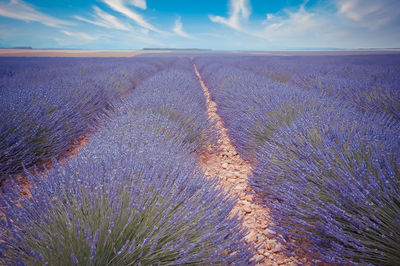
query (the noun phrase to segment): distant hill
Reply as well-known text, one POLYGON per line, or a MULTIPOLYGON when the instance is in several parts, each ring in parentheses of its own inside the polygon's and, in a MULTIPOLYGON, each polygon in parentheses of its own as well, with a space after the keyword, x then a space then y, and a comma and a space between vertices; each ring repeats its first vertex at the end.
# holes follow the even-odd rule
POLYGON ((14 49, 31 49, 29 50, 34 49, 32 47, 28 46, 15 46, 11 48, 14 49))
POLYGON ((212 51, 212 49, 208 49, 192 48, 144 48, 141 50, 159 50, 176 51, 212 51))

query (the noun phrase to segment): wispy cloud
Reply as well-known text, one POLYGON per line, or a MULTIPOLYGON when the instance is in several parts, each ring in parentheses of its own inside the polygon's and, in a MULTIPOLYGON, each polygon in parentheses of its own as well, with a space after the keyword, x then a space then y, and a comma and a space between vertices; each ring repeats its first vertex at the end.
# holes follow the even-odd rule
POLYGON ((175 24, 173 30, 174 33, 179 36, 190 39, 196 39, 195 37, 189 34, 183 30, 183 26, 181 21, 181 17, 180 16, 175 20, 175 24))
MULTIPOLYGON (((149 23, 139 14, 130 9, 127 5, 123 0, 103 0, 109 7, 118 12, 122 14, 136 22, 137 24, 146 29, 156 32, 163 32, 158 29, 149 23)), ((131 1, 131 2, 127 4, 131 4, 137 6, 144 1, 131 1)))
POLYGON ((126 31, 129 31, 133 28, 129 25, 126 25, 120 21, 115 17, 105 12, 96 6, 93 7, 95 13, 93 17, 93 19, 90 19, 84 18, 80 16, 74 16, 76 19, 89 23, 102 27, 112 29, 114 29, 126 31))
POLYGON ((396 23, 389 23, 398 19, 399 5, 395 5, 393 1, 389 6, 389 0, 374 1, 372 0, 334 0, 331 2, 322 2, 323 4, 306 8, 307 2, 305 2, 297 8, 286 9, 280 12, 272 14, 267 14, 263 24, 262 30, 256 29, 259 27, 253 27, 257 36, 265 40, 268 45, 292 47, 304 47, 317 48, 315 47, 356 48, 387 47, 398 47, 399 38, 388 32, 393 32, 396 27, 396 23), (386 27, 381 27, 379 31, 375 30, 384 23, 386 27), (382 5, 381 1, 387 3, 382 5), (332 9, 332 7, 337 7, 337 9, 332 9))
POLYGON ((345 16, 355 22, 362 26, 368 27, 373 30, 377 29, 399 17, 400 14, 399 1, 397 0, 337 0, 336 5, 338 9, 338 13, 345 16))
POLYGON ((268 39, 288 39, 297 38, 305 35, 309 36, 314 32, 318 32, 323 28, 327 29, 326 21, 323 18, 322 20, 320 15, 312 12, 306 11, 303 5, 297 10, 293 11, 286 10, 284 15, 266 14, 266 20, 262 21, 265 27, 259 36, 264 37, 268 39))
POLYGON ((131 0, 130 2, 133 6, 143 9, 147 9, 146 0, 131 0))
POLYGON ((209 15, 209 18, 212 22, 224 24, 225 25, 239 31, 243 30, 241 23, 243 20, 247 20, 249 18, 251 11, 250 12, 250 7, 249 0, 230 0, 229 7, 230 10, 228 19, 220 16, 209 15))
POLYGON ((70 37, 79 39, 89 41, 94 41, 98 39, 100 38, 97 36, 96 36, 81 32, 72 32, 64 30, 61 30, 61 32, 70 37))
POLYGON ((72 25, 72 23, 68 21, 62 20, 48 15, 36 10, 32 5, 28 4, 21 0, 11 0, 7 2, 0 2, 0 16, 8 17, 19 20, 39 22, 50 27, 60 28, 64 25, 72 25))

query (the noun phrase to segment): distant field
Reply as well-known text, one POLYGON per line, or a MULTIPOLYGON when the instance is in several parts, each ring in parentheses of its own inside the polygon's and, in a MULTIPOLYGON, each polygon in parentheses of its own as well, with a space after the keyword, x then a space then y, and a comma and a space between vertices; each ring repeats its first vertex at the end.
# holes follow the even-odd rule
POLYGON ((315 56, 328 55, 363 55, 396 54, 400 54, 400 49, 377 49, 333 50, 325 49, 327 50, 271 50, 249 51, 196 51, 174 50, 92 50, 58 49, 0 49, 0 57, 109 57, 107 58, 116 57, 131 57, 144 54, 176 53, 183 54, 199 55, 200 54, 233 54, 256 55, 266 56, 270 55, 277 56, 307 56, 311 55, 315 56))
POLYGON ((396 54, 400 53, 400 49, 342 49, 344 50, 338 49, 327 49, 315 50, 309 49, 311 50, 274 50, 246 51, 240 51, 240 53, 248 54, 253 55, 262 55, 267 56, 265 55, 286 56, 293 56, 298 55, 296 56, 321 55, 358 55, 391 54, 396 54))
POLYGON ((131 57, 142 54, 155 53, 164 53, 168 51, 153 51, 131 50, 70 50, 67 49, 63 50, 41 49, 0 49, 0 57, 131 57))

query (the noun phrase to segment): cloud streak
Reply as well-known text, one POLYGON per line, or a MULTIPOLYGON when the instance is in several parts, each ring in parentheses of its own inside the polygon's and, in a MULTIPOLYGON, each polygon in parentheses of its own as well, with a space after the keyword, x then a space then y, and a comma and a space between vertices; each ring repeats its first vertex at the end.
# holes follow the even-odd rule
POLYGON ((183 30, 183 26, 181 21, 181 17, 179 17, 175 20, 175 24, 173 30, 173 32, 177 35, 186 38, 194 40, 197 39, 183 30))
POLYGON ((130 4, 131 3, 134 6, 145 10, 146 8, 147 10, 146 0, 131 0, 130 4))
POLYGON ((94 41, 98 39, 100 38, 97 36, 90 35, 86 33, 80 32, 72 32, 64 30, 61 31, 61 32, 70 37, 71 37, 83 40, 90 41, 94 41))
POLYGON ((331 33, 335 30, 331 27, 330 18, 328 14, 317 12, 310 12, 305 9, 304 5, 302 5, 295 11, 285 10, 283 14, 278 15, 272 14, 267 14, 266 18, 263 22, 264 28, 256 34, 258 36, 272 43, 284 43, 289 46, 308 46, 313 44, 311 43, 321 42, 325 37, 326 39, 327 32, 331 33), (308 36, 305 39, 304 36, 308 36))
POLYGON ((373 0, 337 0, 336 5, 338 9, 338 14, 343 15, 359 25, 370 28, 372 30, 378 29, 399 17, 400 13, 400 9, 398 5, 399 4, 398 0, 379 0, 381 1, 373 0))
POLYGON ((212 22, 219 23, 223 24, 229 27, 239 31, 243 30, 241 23, 243 20, 247 20, 249 17, 251 12, 250 9, 249 0, 230 0, 229 8, 230 10, 228 19, 220 16, 209 15, 209 18, 212 22))
MULTIPOLYGON (((139 25, 144 28, 155 32, 162 33, 162 31, 161 31, 149 23, 139 14, 133 11, 127 6, 123 0, 103 0, 110 8, 120 13, 134 21, 139 25)), ((142 2, 144 1, 131 1, 130 4, 137 6, 142 6, 143 8, 142 2)))
POLYGON ((261 41, 257 44, 273 49, 278 47, 285 48, 353 48, 388 47, 397 47, 400 40, 399 35, 394 33, 399 31, 398 24, 400 16, 400 9, 398 0, 338 0, 322 1, 309 7, 309 2, 305 0, 300 6, 287 8, 272 14, 266 14, 265 20, 249 21, 250 11, 249 2, 244 0, 229 0, 230 15, 226 18, 218 16, 209 15, 210 21, 222 24, 237 31, 238 35, 246 34, 247 38, 261 41))
POLYGON ((397 3, 397 9, 393 1, 389 0, 375 1, 372 0, 335 0, 330 3, 337 7, 336 11, 328 8, 333 6, 320 5, 310 8, 306 8, 306 4, 301 5, 297 10, 287 10, 274 14, 267 14, 267 19, 263 22, 264 28, 259 32, 258 36, 264 39, 269 44, 275 44, 275 46, 281 46, 301 48, 372 48, 397 47, 400 40, 399 35, 393 34, 398 28, 395 23, 390 22, 395 21, 398 16, 399 7, 397 3), (386 5, 381 3, 386 1, 386 5))
POLYGON ((73 17, 77 19, 84 22, 93 24, 102 27, 110 29, 115 29, 125 31, 129 31, 133 29, 130 25, 126 25, 124 24, 115 17, 105 12, 96 6, 93 7, 95 13, 92 20, 90 19, 84 18, 80 16, 75 16, 73 17))
POLYGON ((38 22, 50 27, 61 28, 66 25, 73 25, 73 23, 53 17, 36 10, 34 7, 28 4, 21 0, 11 0, 7 2, 0 2, 0 16, 7 17, 15 19, 30 22, 28 21, 38 22))

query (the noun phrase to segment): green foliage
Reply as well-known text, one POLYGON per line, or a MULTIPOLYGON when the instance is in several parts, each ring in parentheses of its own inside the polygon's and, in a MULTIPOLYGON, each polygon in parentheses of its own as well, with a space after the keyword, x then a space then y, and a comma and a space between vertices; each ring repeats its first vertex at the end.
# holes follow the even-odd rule
POLYGON ((280 107, 271 111, 266 114, 267 119, 268 123, 255 122, 256 126, 251 130, 252 134, 251 133, 252 142, 251 146, 254 150, 261 145, 266 142, 270 142, 275 132, 284 126, 290 126, 291 122, 304 112, 305 103, 298 103, 288 102, 280 107))

